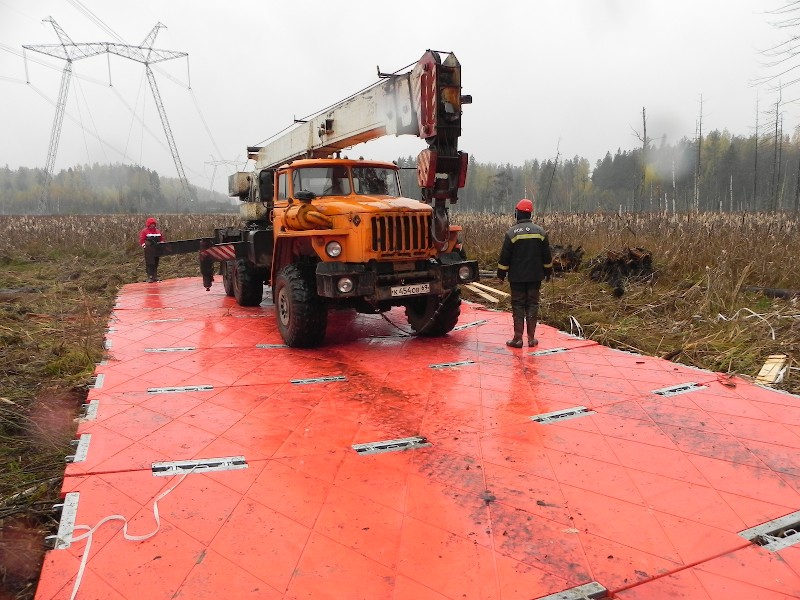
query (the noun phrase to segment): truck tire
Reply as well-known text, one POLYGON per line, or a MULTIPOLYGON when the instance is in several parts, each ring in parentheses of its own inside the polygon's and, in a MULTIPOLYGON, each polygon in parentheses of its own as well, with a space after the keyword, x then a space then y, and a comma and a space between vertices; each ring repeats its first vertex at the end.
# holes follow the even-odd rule
POLYGON ((240 306, 260 306, 263 296, 263 285, 262 281, 258 279, 254 268, 250 267, 246 259, 238 258, 234 261, 230 261, 233 265, 233 274, 232 281, 233 295, 240 306))
POLYGON ((283 339, 288 346, 306 348, 315 347, 321 344, 324 338, 327 325, 327 307, 322 299, 317 295, 314 269, 291 264, 282 268, 277 275, 273 291, 278 327, 283 339))
POLYGON ((460 315, 461 297, 459 288, 455 288, 443 298, 431 296, 415 299, 406 305, 405 311, 408 322, 414 332, 418 335, 432 337, 445 335, 455 327, 460 315))
POLYGON ((233 278, 235 271, 235 267, 233 261, 222 261, 220 264, 220 269, 222 277, 224 290, 227 296, 234 297, 234 283, 233 278))

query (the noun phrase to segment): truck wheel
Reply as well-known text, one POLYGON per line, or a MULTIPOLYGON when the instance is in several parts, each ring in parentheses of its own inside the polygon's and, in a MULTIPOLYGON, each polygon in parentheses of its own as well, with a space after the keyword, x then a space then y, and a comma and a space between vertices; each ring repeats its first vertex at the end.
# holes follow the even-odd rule
POLYGON ((233 265, 233 272, 232 281, 233 295, 240 306, 257 306, 261 304, 263 295, 263 283, 256 276, 255 270, 249 266, 246 259, 238 258, 234 261, 230 261, 233 265))
POLYGON ((220 269, 222 277, 224 290, 227 296, 234 297, 234 279, 235 267, 233 261, 224 261, 220 263, 220 269))
POLYGON ((296 265, 286 265, 278 274, 272 291, 277 313, 278 328, 285 343, 291 347, 315 347, 322 343, 327 325, 327 307, 317 294, 315 276, 313 269, 300 267, 296 265))
POLYGON ((456 326, 460 313, 461 298, 459 288, 455 288, 443 299, 436 296, 430 296, 412 300, 405 309, 408 322, 412 329, 417 335, 428 336, 441 336, 451 331, 456 326))

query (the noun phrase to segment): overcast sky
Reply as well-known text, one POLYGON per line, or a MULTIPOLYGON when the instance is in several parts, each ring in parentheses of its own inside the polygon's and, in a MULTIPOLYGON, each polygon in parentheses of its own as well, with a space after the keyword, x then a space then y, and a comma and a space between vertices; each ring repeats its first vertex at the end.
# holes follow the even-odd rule
MULTIPOLYGON (((788 32, 772 26, 778 18, 767 12, 786 3, 782 0, 513 0, 442 2, 437 0, 386 2, 377 0, 291 1, 136 0, 0 0, 0 165, 45 167, 64 61, 27 51, 27 75, 21 45, 59 43, 54 28, 41 20, 52 16, 74 42, 120 42, 139 45, 157 22, 163 23, 154 47, 189 53, 189 58, 160 63, 154 71, 185 172, 192 184, 227 192, 227 175, 245 162, 246 146, 257 144, 299 118, 315 112, 376 81, 376 66, 390 72, 416 61, 428 48, 454 52, 461 62, 463 92, 473 95, 474 103, 463 108, 461 148, 482 162, 522 164, 525 160, 583 156, 593 164, 607 153, 640 145, 633 130, 641 131, 641 107, 647 108, 649 138, 694 138, 702 96, 703 130, 724 129, 743 136, 754 133, 757 97, 762 107, 775 102, 775 93, 752 84, 769 73, 762 51, 786 39, 788 32)), ((156 107, 146 82, 143 65, 115 56, 76 60, 55 165, 57 170, 78 164, 120 162, 141 164, 169 177, 176 173, 156 107)), ((407 136, 374 141, 349 153, 382 160, 417 154, 425 144, 407 136)), ((796 124, 797 108, 787 105, 783 130, 790 133, 796 124)), ((784 101, 800 95, 789 90, 784 101)))

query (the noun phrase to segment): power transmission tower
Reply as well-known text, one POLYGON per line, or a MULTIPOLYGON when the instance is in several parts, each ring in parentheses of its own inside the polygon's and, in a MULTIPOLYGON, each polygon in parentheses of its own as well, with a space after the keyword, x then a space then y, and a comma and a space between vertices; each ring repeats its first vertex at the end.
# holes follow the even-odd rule
POLYGON ((45 169, 45 178, 39 204, 40 214, 45 212, 49 186, 53 176, 55 160, 71 78, 73 61, 104 53, 106 49, 97 44, 75 44, 51 16, 43 20, 43 22, 51 22, 61 44, 41 46, 24 45, 23 48, 41 52, 66 61, 62 74, 61 82, 51 134, 45 169))
POLYGON ((89 43, 74 43, 52 17, 43 20, 52 24, 60 41, 58 44, 22 45, 25 49, 49 55, 66 61, 62 77, 45 170, 45 180, 40 203, 40 212, 44 212, 52 178, 72 71, 72 61, 105 53, 118 55, 144 64, 146 73, 183 191, 185 200, 194 200, 194 194, 187 180, 152 69, 150 65, 177 58, 188 57, 188 53, 152 48, 159 30, 166 26, 158 22, 139 46, 111 42, 89 43))
POLYGON ((241 170, 241 166, 243 161, 239 160, 218 160, 212 155, 210 155, 212 160, 204 162, 207 165, 213 165, 213 169, 211 178, 209 186, 209 189, 213 191, 213 186, 218 166, 227 165, 231 165, 235 166, 241 170))

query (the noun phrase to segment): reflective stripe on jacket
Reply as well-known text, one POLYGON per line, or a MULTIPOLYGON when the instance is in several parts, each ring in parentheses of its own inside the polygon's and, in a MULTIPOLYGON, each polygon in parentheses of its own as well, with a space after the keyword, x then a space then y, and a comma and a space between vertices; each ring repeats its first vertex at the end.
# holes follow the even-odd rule
POLYGON ((509 282, 531 282, 542 281, 552 268, 552 259, 549 241, 544 229, 527 218, 520 221, 508 230, 505 235, 498 263, 498 269, 507 271, 509 282))

